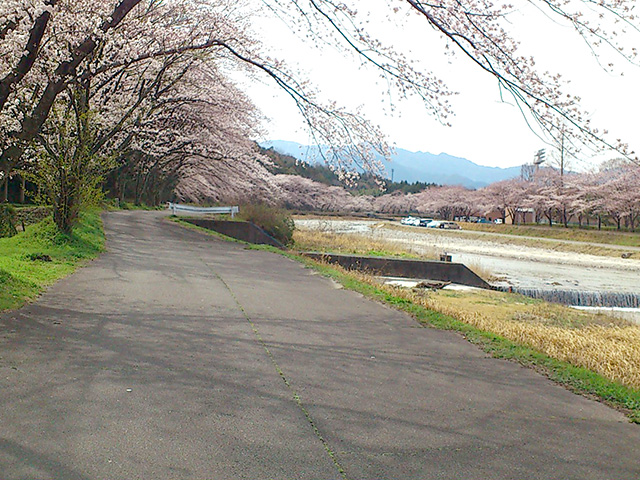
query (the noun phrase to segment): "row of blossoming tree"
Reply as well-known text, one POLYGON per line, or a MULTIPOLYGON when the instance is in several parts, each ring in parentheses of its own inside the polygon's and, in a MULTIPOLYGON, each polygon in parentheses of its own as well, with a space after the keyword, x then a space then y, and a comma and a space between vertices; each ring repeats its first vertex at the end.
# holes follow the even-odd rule
POLYGON ((567 227, 570 222, 580 226, 591 225, 601 228, 603 220, 619 229, 623 227, 633 231, 637 228, 640 217, 640 167, 631 163, 603 169, 597 173, 576 173, 561 175, 559 171, 549 168, 541 169, 531 180, 516 179, 498 182, 481 189, 472 191, 456 187, 443 187, 424 191, 411 200, 417 211, 434 212, 445 218, 451 219, 458 217, 467 219, 471 216, 484 216, 491 213, 504 221, 508 218, 514 223, 536 222, 551 225, 556 223, 567 227))
POLYGON ((640 166, 630 162, 613 162, 596 173, 561 173, 557 169, 543 168, 526 180, 519 178, 498 182, 476 190, 458 186, 431 186, 417 193, 405 194, 400 191, 375 196, 354 194, 339 186, 332 186, 295 175, 271 175, 260 165, 253 167, 264 171, 250 177, 239 178, 232 164, 217 164, 214 169, 222 175, 216 177, 201 166, 197 167, 198 174, 184 176, 176 185, 176 193, 182 200, 199 203, 227 201, 244 203, 259 200, 286 207, 295 211, 314 211, 344 213, 353 212, 373 212, 400 215, 414 214, 448 220, 472 220, 488 216, 515 223, 531 223, 588 226, 600 228, 604 225, 636 231, 640 223, 640 166), (227 182, 225 178, 232 178, 233 182, 227 182))
MULTIPOLYGON (((271 14, 274 22, 281 19, 313 45, 328 45, 352 56, 384 78, 390 98, 414 96, 445 124, 452 113, 448 100, 452 94, 435 74, 421 70, 409 57, 376 38, 373 32, 413 14, 435 35, 436 48, 453 52, 476 65, 480 74, 493 76, 503 96, 509 95, 549 141, 563 141, 568 150, 596 144, 630 155, 623 143, 607 141, 606 135, 590 126, 587 115, 579 108, 579 99, 567 93, 559 75, 537 72, 533 59, 520 55, 517 42, 505 29, 514 6, 495 6, 488 0, 439 0, 429 3, 411 0, 378 0, 371 5, 387 14, 377 19, 369 15, 363 2, 326 0, 267 0, 240 2, 229 0, 3 0, 0 4, 0 180, 6 188, 10 177, 18 172, 37 182, 44 200, 52 204, 57 226, 70 232, 81 205, 96 195, 101 177, 111 172, 113 189, 127 189, 126 182, 136 181, 136 191, 148 193, 174 185, 172 179, 197 175, 216 162, 234 163, 236 175, 227 181, 247 181, 264 174, 251 141, 259 131, 260 114, 232 79, 235 71, 266 78, 285 91, 301 113, 315 142, 330 146, 323 155, 346 182, 359 170, 380 171, 379 158, 390 156, 382 133, 357 112, 349 112, 330 102, 321 102, 309 83, 297 77, 282 60, 270 57, 252 26, 251 17, 271 14)), ((636 49, 624 50, 623 31, 637 31, 633 0, 527 0, 576 31, 596 52, 602 44, 634 62, 636 49)))

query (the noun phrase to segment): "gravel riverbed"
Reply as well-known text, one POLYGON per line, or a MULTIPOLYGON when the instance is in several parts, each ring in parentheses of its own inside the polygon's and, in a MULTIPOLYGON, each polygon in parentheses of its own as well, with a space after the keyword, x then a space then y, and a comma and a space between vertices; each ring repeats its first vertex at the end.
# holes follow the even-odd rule
POLYGON ((640 294, 640 260, 600 256, 568 252, 558 252, 544 247, 544 241, 539 248, 491 241, 491 235, 486 234, 469 236, 475 232, 450 230, 446 231, 417 227, 393 228, 391 223, 365 220, 296 219, 296 227, 302 230, 312 230, 361 235, 404 245, 411 251, 420 254, 446 253, 452 255, 452 261, 462 263, 491 273, 494 285, 544 289, 569 289, 573 290, 640 294))

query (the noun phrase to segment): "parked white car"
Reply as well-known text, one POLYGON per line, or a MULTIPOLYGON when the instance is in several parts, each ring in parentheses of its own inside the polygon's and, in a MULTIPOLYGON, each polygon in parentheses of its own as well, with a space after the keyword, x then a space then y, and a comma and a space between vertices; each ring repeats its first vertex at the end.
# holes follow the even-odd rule
POLYGON ((405 225, 418 226, 420 225, 420 218, 409 216, 408 216, 401 219, 401 224, 405 225))

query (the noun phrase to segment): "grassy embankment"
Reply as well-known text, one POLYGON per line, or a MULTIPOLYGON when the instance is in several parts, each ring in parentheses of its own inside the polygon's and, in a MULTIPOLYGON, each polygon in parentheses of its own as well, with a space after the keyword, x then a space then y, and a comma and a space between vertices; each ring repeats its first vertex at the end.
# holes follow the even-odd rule
POLYGON ((543 225, 503 225, 485 224, 465 223, 460 223, 464 230, 469 230, 503 234, 551 239, 624 246, 640 247, 640 233, 618 231, 610 229, 602 230, 598 230, 594 228, 581 228, 573 227, 565 228, 561 226, 550 227, 543 225))
POLYGON ((296 250, 303 251, 331 252, 336 253, 373 256, 388 256, 402 258, 413 258, 434 259, 437 257, 435 249, 427 254, 421 255, 409 248, 404 247, 395 243, 368 237, 364 240, 362 235, 340 234, 322 231, 295 230, 293 234, 296 250))
MULTIPOLYGON (((580 311, 519 295, 488 291, 427 291, 420 289, 409 290, 380 284, 376 278, 327 265, 320 265, 304 260, 309 264, 351 289, 405 311, 424 324, 439 328, 458 331, 496 357, 511 359, 543 371, 551 378, 580 393, 592 395, 626 412, 633 421, 640 423, 640 326, 602 314, 580 311)), ((338 238, 335 249, 331 248, 332 235, 321 232, 295 232, 296 246, 299 250, 336 251, 364 254, 373 250, 398 254, 399 247, 357 236, 343 240, 338 238)))
POLYGON ((104 249, 104 236, 99 211, 83 212, 79 223, 71 236, 59 233, 50 218, 26 227, 26 231, 10 238, 0 238, 0 311, 17 308, 38 295, 44 288, 57 280, 70 274, 84 261, 95 257, 104 249))

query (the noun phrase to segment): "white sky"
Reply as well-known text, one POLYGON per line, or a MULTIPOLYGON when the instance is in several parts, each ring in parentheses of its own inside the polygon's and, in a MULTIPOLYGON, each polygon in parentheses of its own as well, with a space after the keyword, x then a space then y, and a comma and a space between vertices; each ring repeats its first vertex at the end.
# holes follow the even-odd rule
MULTIPOLYGON (((317 86, 325 97, 352 108, 362 105, 368 118, 380 125, 391 143, 398 147, 413 151, 443 152, 468 159, 483 165, 507 167, 530 162, 535 151, 546 146, 527 126, 518 109, 513 105, 501 103, 496 82, 461 56, 457 56, 451 61, 441 53, 443 44, 419 17, 411 16, 401 28, 387 23, 380 34, 404 52, 411 51, 411 57, 443 79, 451 89, 460 93, 451 99, 456 115, 451 121, 453 127, 444 127, 431 117, 419 100, 400 101, 392 117, 386 114, 383 89, 375 83, 380 79, 373 71, 363 71, 353 58, 346 59, 330 48, 319 52, 302 43, 290 33, 285 25, 274 19, 261 21, 256 27, 275 58, 283 58, 317 86)), ((571 92, 580 96, 594 126, 611 131, 611 141, 620 138, 640 152, 640 68, 612 55, 619 71, 624 71, 624 77, 604 72, 582 40, 569 29, 545 20, 538 12, 526 6, 512 15, 512 26, 522 44, 521 53, 534 56, 540 69, 563 73, 563 78, 571 80, 571 92)), ((305 144, 310 142, 302 121, 291 99, 270 84, 251 83, 247 90, 256 104, 270 120, 265 126, 268 132, 265 139, 296 141, 305 144)), ((569 165, 577 169, 584 169, 599 162, 587 152, 584 158, 569 165)))

